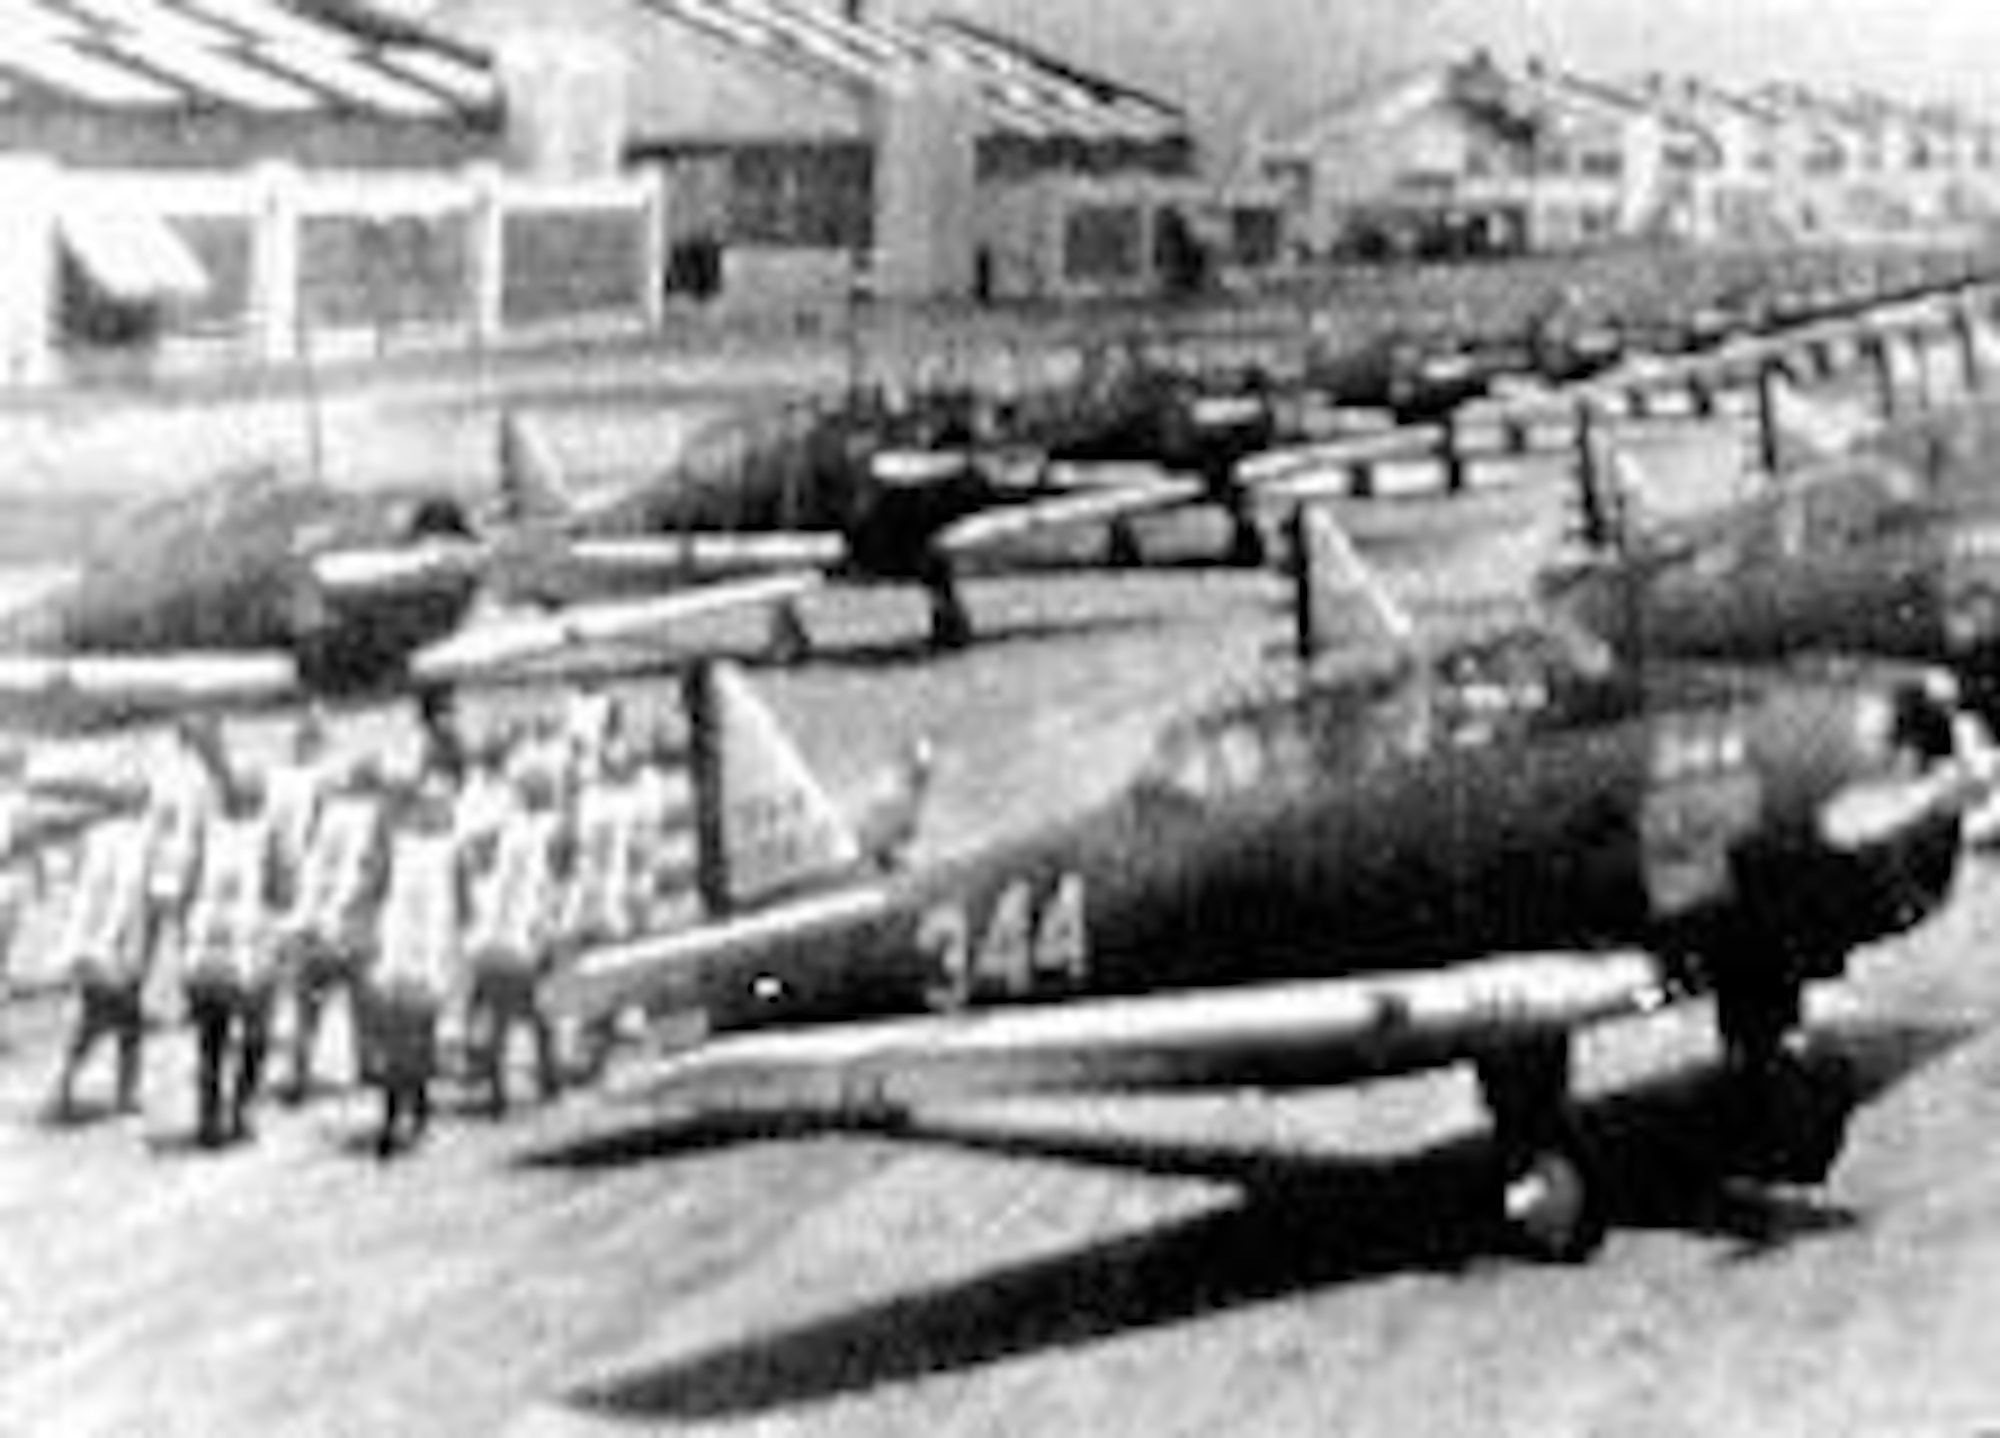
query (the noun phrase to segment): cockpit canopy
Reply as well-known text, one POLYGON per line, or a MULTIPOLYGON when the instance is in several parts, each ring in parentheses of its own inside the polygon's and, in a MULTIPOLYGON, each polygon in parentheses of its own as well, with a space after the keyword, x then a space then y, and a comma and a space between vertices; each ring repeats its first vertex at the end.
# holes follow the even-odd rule
POLYGON ((1366 773, 1439 750, 1482 746, 1534 727, 1578 686, 1602 678, 1610 662, 1601 648, 1553 627, 1510 627, 1388 662, 1350 663, 1264 683, 1176 721, 1160 734, 1141 781, 1148 788, 1187 801, 1208 804, 1260 790, 1299 792, 1318 782, 1366 773))

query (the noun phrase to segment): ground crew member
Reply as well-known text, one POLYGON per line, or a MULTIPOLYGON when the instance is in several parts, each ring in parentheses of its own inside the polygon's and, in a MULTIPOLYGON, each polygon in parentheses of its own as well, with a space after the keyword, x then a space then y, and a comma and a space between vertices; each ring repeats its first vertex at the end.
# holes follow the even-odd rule
POLYGON ((147 891, 154 958, 178 954, 199 871, 203 839, 220 809, 230 775, 216 723, 206 715, 183 720, 176 730, 176 742, 153 769, 149 807, 152 834, 147 876, 147 891))
POLYGON ((197 1142, 207 1148, 249 1137, 248 1109, 261 1083, 269 1040, 274 974, 270 928, 276 851, 271 827, 254 786, 238 786, 226 796, 225 807, 204 836, 198 888, 187 921, 182 960, 185 1000, 197 1043, 197 1142))
MULTIPOLYGON (((649 853, 648 828, 655 816, 647 808, 647 791, 636 783, 629 755, 621 742, 607 746, 602 774, 582 782, 573 807, 570 872, 557 919, 556 964, 572 963, 585 950, 633 937, 646 915, 649 853)), ((598 1074, 609 1054, 616 1020, 609 1018, 592 1024, 584 1034, 581 1070, 587 1078, 598 1074)))
POLYGON ((276 865, 277 903, 287 908, 295 902, 304 860, 321 806, 335 776, 327 751, 327 740, 323 722, 315 711, 309 710, 297 721, 289 757, 270 766, 264 773, 265 810, 271 824, 276 865))
POLYGON ((437 1066, 438 1017, 457 974, 461 905, 460 882, 452 830, 449 782, 433 772, 392 835, 386 896, 381 909, 369 1010, 374 1072, 382 1092, 381 1122, 377 1142, 378 1157, 386 1159, 421 1140, 429 1124, 431 1082, 437 1066))
POLYGON ((608 748, 619 737, 623 722, 623 715, 617 700, 598 683, 586 679, 572 689, 564 715, 563 732, 579 782, 587 782, 602 776, 608 748))
POLYGON ((506 1073, 510 1038, 517 1027, 527 1028, 533 1045, 538 1090, 545 1101, 556 1096, 560 1083, 553 1027, 539 1001, 539 986, 549 964, 563 837, 563 818, 547 785, 530 785, 510 802, 501 822, 492 862, 473 888, 472 920, 466 944, 471 986, 468 1025, 475 1065, 487 1085, 491 1111, 498 1118, 507 1108, 506 1073))
POLYGON ((383 891, 387 868, 386 795, 374 771, 364 768, 325 798, 306 849, 294 901, 286 913, 279 936, 280 966, 294 1002, 289 1079, 283 1097, 290 1103, 302 1102, 311 1094, 314 1052, 325 1007, 336 994, 346 995, 354 1083, 366 1081, 368 1032, 366 1013, 367 974, 374 950, 374 915, 383 891))
POLYGON ((59 964, 71 974, 75 989, 75 1016, 51 1103, 52 1115, 65 1121, 75 1117, 75 1081, 101 1037, 111 1036, 116 1046, 116 1106, 119 1112, 135 1112, 139 1099, 144 1021, 143 994, 150 951, 146 895, 149 830, 142 817, 122 817, 104 821, 87 835, 81 864, 59 932, 59 964))

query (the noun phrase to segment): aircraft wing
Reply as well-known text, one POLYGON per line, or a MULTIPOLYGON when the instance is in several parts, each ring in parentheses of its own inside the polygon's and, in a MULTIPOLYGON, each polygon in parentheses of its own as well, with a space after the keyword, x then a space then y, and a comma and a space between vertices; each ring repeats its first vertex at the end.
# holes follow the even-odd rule
POLYGON ((735 533, 703 531, 674 534, 591 537, 579 537, 562 542, 560 560, 575 572, 668 582, 693 578, 834 569, 845 561, 848 547, 843 536, 830 531, 735 533))
POLYGON ((693 587, 642 599, 573 605, 548 611, 526 611, 477 621, 414 654, 408 667, 411 680, 421 684, 462 684, 508 677, 508 671, 582 648, 659 638, 699 618, 735 609, 780 603, 803 595, 822 582, 816 570, 766 575, 693 587))
POLYGON ((267 707, 296 699, 303 689, 297 667, 291 656, 276 651, 231 653, 192 651, 172 653, 122 654, 0 654, 0 714, 10 728, 62 731, 93 729, 157 719, 192 710, 267 707))
MULTIPOLYGON (((0 726, 30 731, 73 732, 158 720, 189 712, 269 709, 301 701, 310 692, 293 656, 275 649, 118 654, 0 654, 0 726)), ((522 677, 512 672, 582 647, 655 639, 705 615, 796 598, 821 582, 816 572, 758 576, 634 600, 575 605, 546 612, 525 612, 478 621, 412 654, 406 676, 414 684, 462 684, 522 677)))
POLYGON ((1072 491, 1054 497, 994 507, 954 522, 940 531, 933 543, 945 557, 958 558, 1049 532, 1083 527, 1181 507, 1202 499, 1209 491, 1198 479, 1167 479, 1072 491))
POLYGON ((1664 1007, 1678 992, 1657 960, 1641 954, 1531 954, 1418 972, 995 1008, 957 1014, 739 1033, 714 1039, 623 1076, 615 1088, 625 1097, 739 1111, 837 1116, 998 1095, 1301 1087, 1383 1076, 1476 1055, 1507 1044, 1664 1007))

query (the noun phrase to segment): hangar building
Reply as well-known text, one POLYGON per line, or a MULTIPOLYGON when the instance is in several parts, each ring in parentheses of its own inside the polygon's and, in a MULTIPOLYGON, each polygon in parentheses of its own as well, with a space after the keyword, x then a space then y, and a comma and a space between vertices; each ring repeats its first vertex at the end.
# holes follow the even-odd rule
MULTIPOLYGON (((493 47, 506 75, 565 70, 623 106, 623 159, 666 176, 670 286, 688 293, 806 298, 846 293, 863 256, 873 257, 865 282, 877 293, 905 298, 989 294, 1025 297, 1151 291, 1177 263, 1206 192, 1196 179, 1189 119, 1177 106, 976 24, 947 18, 905 23, 830 0, 594 0, 582 24, 566 11, 560 34, 533 4, 463 0, 457 33, 493 47)), ((588 106, 540 84, 534 101, 566 117, 529 123, 544 132, 581 129, 588 106)))

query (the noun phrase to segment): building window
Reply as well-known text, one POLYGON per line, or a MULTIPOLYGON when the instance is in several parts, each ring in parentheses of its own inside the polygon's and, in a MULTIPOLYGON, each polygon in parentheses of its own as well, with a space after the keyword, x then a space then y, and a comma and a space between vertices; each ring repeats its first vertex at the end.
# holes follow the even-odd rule
POLYGON ((1613 179, 1621 177, 1623 173, 1623 157, 1617 150, 1586 150, 1580 157, 1579 169, 1581 174, 1591 177, 1613 179))
POLYGON ((1137 204, 1117 205, 1081 205, 1069 211, 1065 217, 1063 241, 1063 272, 1066 278, 1077 281, 1129 280, 1141 277, 1143 249, 1143 212, 1137 204))
POLYGON ((860 146, 778 145, 742 149, 732 157, 729 205, 729 238, 740 243, 774 247, 854 250, 866 247, 872 232, 872 167, 870 154, 860 146))

